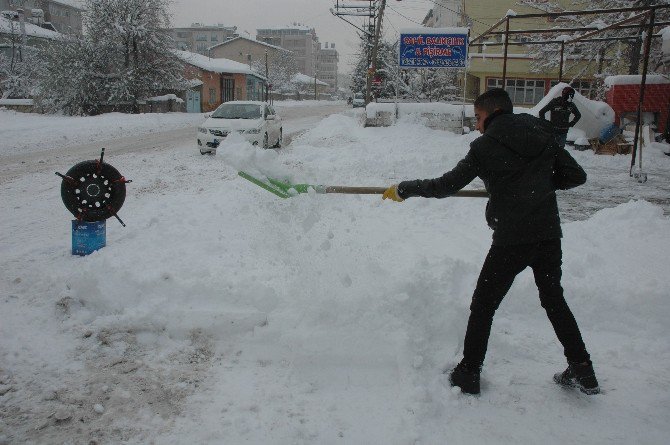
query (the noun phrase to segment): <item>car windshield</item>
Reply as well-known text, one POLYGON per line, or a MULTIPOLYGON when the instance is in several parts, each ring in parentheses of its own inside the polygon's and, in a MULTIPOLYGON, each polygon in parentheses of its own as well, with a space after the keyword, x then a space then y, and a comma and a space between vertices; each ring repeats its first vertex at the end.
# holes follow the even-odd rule
POLYGON ((224 104, 215 110, 211 117, 213 118, 228 119, 257 119, 261 117, 261 108, 259 105, 251 104, 224 104))

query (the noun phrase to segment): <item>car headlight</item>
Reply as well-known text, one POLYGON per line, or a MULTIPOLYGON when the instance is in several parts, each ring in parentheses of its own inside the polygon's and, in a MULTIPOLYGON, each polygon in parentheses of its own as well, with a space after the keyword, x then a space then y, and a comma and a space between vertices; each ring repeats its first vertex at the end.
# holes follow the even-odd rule
POLYGON ((198 132, 203 133, 207 133, 208 131, 207 129, 202 127, 198 127, 198 132))
POLYGON ((253 129, 249 129, 245 131, 249 134, 256 134, 260 133, 260 128, 255 128, 253 129))

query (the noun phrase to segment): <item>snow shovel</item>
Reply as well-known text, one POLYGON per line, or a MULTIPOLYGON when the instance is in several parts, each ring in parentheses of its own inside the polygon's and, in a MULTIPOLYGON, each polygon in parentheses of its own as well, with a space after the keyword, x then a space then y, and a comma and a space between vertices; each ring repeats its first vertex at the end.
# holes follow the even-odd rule
MULTIPOLYGON (((383 194, 386 189, 385 187, 363 187, 341 186, 333 186, 302 184, 294 184, 270 178, 265 181, 255 177, 243 171, 239 171, 238 175, 247 180, 278 196, 282 198, 289 198, 299 194, 308 193, 310 189, 319 194, 335 193, 344 194, 383 194)), ((485 190, 462 190, 457 192, 451 196, 464 197, 473 197, 488 198, 489 196, 485 190)))

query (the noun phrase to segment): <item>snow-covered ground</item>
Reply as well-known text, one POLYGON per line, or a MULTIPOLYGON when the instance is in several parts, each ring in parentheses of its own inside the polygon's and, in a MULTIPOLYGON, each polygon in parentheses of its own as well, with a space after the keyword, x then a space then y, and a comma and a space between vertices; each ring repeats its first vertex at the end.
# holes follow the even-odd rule
MULTIPOLYGON (((461 136, 429 130, 407 119, 390 128, 361 128, 358 114, 349 111, 328 117, 298 137, 284 150, 241 154, 243 144, 224 145, 216 156, 200 156, 192 145, 105 157, 132 182, 120 215, 128 225, 124 229, 114 219, 107 221, 107 247, 87 257, 70 256, 70 216, 60 200, 60 182, 51 171, 25 174, 5 183, 0 198, 0 403, 0 443, 43 443, 270 444, 536 444, 665 444, 670 433, 670 277, 668 270, 670 158, 654 151, 644 153, 649 182, 640 185, 628 177, 629 156, 601 157, 584 152, 572 152, 589 174, 588 184, 559 196, 564 219, 564 289, 591 353, 604 393, 591 397, 553 385, 551 375, 565 367, 562 351, 539 304, 531 272, 521 273, 495 318, 480 397, 465 396, 449 387, 442 372, 459 361, 471 294, 492 236, 484 221, 485 200, 462 198, 382 202, 379 196, 301 195, 284 201, 239 177, 230 160, 274 169, 297 181, 333 185, 387 185, 401 180, 441 175, 462 157, 477 133, 461 136)), ((70 118, 68 137, 84 139, 96 129, 90 118, 70 118)), ((29 116, 15 121, 29 134, 37 133, 29 116)))
POLYGON ((75 145, 108 139, 114 137, 127 136, 159 132, 176 128, 191 127, 200 123, 204 120, 202 113, 174 113, 134 114, 112 113, 88 117, 80 117, 23 113, 0 108, 0 155, 5 155, 54 149, 67 145, 75 145))

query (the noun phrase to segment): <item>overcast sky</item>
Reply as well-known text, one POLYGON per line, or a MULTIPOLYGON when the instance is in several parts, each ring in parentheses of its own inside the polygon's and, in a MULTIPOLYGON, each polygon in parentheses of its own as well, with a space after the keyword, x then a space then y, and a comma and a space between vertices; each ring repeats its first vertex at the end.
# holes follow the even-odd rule
MULTIPOLYGON (((237 26, 239 31, 247 31, 255 37, 257 28, 282 26, 298 22, 315 28, 320 42, 334 42, 340 55, 339 71, 346 74, 350 72, 358 46, 358 39, 355 28, 330 13, 329 9, 334 6, 336 0, 172 0, 173 26, 187 26, 195 22, 211 25, 221 23, 226 26, 237 26)), ((396 28, 417 26, 416 21, 419 25, 433 4, 433 0, 388 0, 384 23, 386 38, 396 38, 396 28)), ((362 24, 362 20, 353 18, 357 24, 362 24)), ((346 0, 350 4, 357 0, 346 0)))

